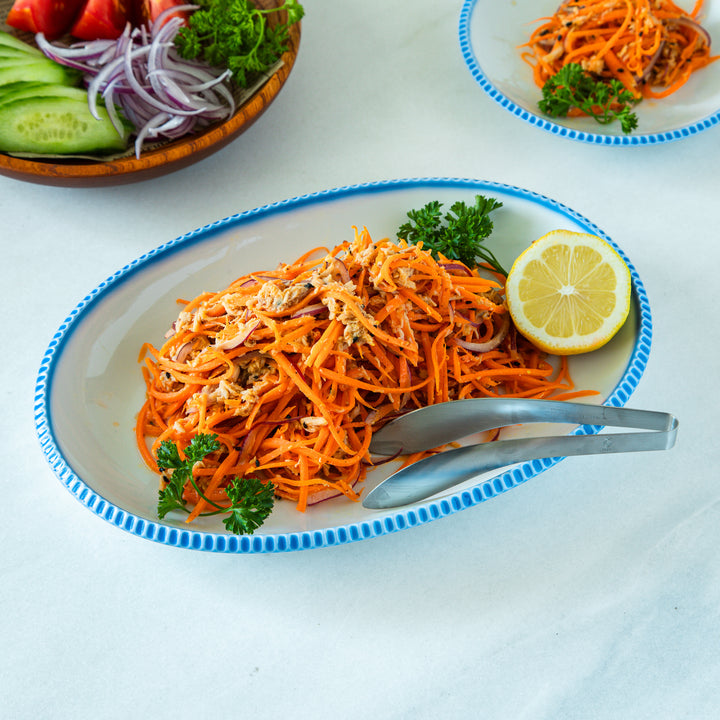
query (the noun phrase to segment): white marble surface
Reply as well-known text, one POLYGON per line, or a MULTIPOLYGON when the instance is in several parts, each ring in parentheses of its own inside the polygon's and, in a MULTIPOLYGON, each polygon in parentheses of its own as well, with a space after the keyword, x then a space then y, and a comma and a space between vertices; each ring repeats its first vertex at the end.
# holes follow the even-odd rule
POLYGON ((460 1, 416 0, 406 3, 308 0, 298 63, 280 97, 257 124, 223 151, 200 164, 152 182, 107 189, 56 189, 0 178, 2 261, 0 273, 5 322, 0 442, 4 507, 0 524, 0 693, 3 718, 321 718, 708 719, 720 716, 720 496, 716 409, 720 351, 717 329, 717 163, 720 127, 662 146, 612 149, 554 137, 511 116, 484 94, 464 67, 457 40, 460 1), (499 181, 535 190, 568 205, 598 225, 628 253, 645 283, 653 312, 654 334, 650 363, 629 406, 674 412, 681 422, 678 444, 666 453, 567 460, 538 478, 487 503, 428 525, 365 542, 327 549, 270 555, 226 556, 170 548, 132 536, 89 513, 56 479, 40 451, 33 425, 33 389, 39 361, 55 330, 85 293, 135 257, 179 235, 237 212, 305 193, 372 180, 428 176, 465 177, 499 181))

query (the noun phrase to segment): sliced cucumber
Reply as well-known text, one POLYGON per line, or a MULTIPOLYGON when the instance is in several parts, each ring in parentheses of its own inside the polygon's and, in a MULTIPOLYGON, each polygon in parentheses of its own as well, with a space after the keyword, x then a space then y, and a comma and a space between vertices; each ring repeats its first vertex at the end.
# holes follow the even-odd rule
POLYGON ((45 57, 39 49, 26 43, 7 32, 0 31, 0 47, 10 48, 38 57, 45 57))
MULTIPOLYGON (((58 85, 53 84, 38 82, 17 81, 12 83, 8 83, 4 85, 0 85, 0 102, 11 93, 21 90, 37 88, 36 89, 44 88, 48 86, 55 87, 58 85)), ((64 88, 68 86, 60 86, 64 88)))
POLYGON ((78 86, 82 75, 76 70, 68 68, 45 57, 41 51, 7 33, 0 31, 0 152, 9 152, 51 155, 104 153, 125 150, 132 127, 125 122, 120 132, 114 127, 105 107, 99 102, 97 109, 100 119, 95 119, 89 111, 87 92, 78 86))
POLYGON ((39 58, 35 56, 20 52, 12 53, 13 52, 3 53, 0 48, 0 67, 4 68, 25 65, 25 66, 35 64, 39 62, 44 62, 48 58, 39 58))
POLYGON ((75 154, 118 151, 126 147, 129 134, 127 130, 121 135, 114 127, 105 108, 98 108, 101 119, 97 120, 90 114, 86 97, 80 100, 61 97, 23 99, 0 104, 0 151, 42 154, 75 154))
POLYGON ((30 62, 0 62, 0 85, 21 81, 56 83, 67 85, 78 85, 79 71, 62 66, 49 59, 43 57, 30 62))
POLYGON ((41 55, 29 53, 12 47, 0 44, 0 59, 3 62, 24 59, 34 59, 36 60, 43 56, 41 55))
POLYGON ((82 101, 87 105, 88 99, 87 93, 83 88, 52 83, 28 82, 17 82, 6 85, 0 87, 0 106, 15 101, 36 98, 63 97, 82 101))

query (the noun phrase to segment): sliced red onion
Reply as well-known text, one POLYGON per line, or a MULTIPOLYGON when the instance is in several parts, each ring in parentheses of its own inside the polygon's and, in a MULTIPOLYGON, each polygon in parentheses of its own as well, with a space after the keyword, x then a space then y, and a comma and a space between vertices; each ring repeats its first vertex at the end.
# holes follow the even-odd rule
POLYGON ((214 348, 221 350, 230 350, 240 346, 245 342, 260 325, 260 321, 257 321, 248 328, 246 328, 244 332, 239 333, 233 337, 215 344, 214 348))
POLYGON ((308 305, 299 310, 292 315, 291 318, 295 318, 312 315, 316 315, 327 309, 325 305, 321 303, 314 304, 308 305))
POLYGON ((478 343, 466 341, 459 339, 454 340, 457 344, 467 350, 478 353, 487 352, 497 347, 503 341, 507 334, 510 325, 509 318, 507 311, 503 316, 503 321, 501 326, 494 336, 489 341, 482 343, 478 343))
MULTIPOLYGON (((689 17, 682 16, 672 20, 675 24, 686 27, 696 32, 710 50, 711 44, 711 37, 709 33, 703 26, 693 19, 689 17)), ((659 45, 644 70, 641 76, 634 78, 638 81, 642 82, 647 81, 654 67, 659 60, 665 47, 664 39, 659 45)))
POLYGON ((63 46, 51 43, 41 34, 36 35, 36 43, 44 54, 59 63, 82 71, 87 85, 89 110, 97 118, 98 96, 103 98, 114 126, 122 133, 120 113, 135 126, 135 151, 138 158, 147 139, 176 139, 214 122, 230 118, 236 109, 229 83, 231 73, 181 58, 174 45, 175 37, 185 21, 175 13, 198 9, 196 5, 182 5, 166 9, 149 27, 131 28, 129 22, 118 40, 98 40, 63 46))
MULTIPOLYGON (((313 505, 345 494, 341 491, 334 488, 327 488, 327 489, 316 492, 309 496, 307 500, 307 505, 313 505)), ((357 480, 351 483, 351 487, 354 488, 357 483, 357 480)))
POLYGON ((379 414, 377 410, 373 408, 368 414, 365 419, 366 425, 372 426, 378 419, 379 414))
POLYGON ((393 455, 389 456, 382 456, 371 460, 367 460, 363 459, 361 464, 371 467, 378 467, 396 460, 403 455, 402 450, 397 450, 393 455))
POLYGON ((642 82, 646 81, 662 54, 662 52, 665 46, 665 42, 664 40, 660 42, 658 47, 649 61, 641 76, 634 76, 635 82, 642 82))
POLYGON ((350 281, 350 276, 346 265, 340 258, 334 257, 334 263, 337 267, 341 277, 343 283, 346 283, 350 281))
POLYGON ((464 323, 476 328, 479 327, 480 323, 478 322, 473 321, 468 318, 467 318, 459 313, 456 313, 456 317, 458 318, 464 323))
POLYGON ((448 271, 453 270, 458 270, 463 274, 469 276, 473 274, 471 270, 464 265, 460 263, 441 263, 441 267, 448 271))
POLYGON ((161 129, 171 118, 169 114, 161 112, 151 118, 146 122, 142 126, 136 137, 135 144, 136 157, 140 155, 141 149, 147 138, 151 138, 159 136, 161 129))
POLYGON ((283 284, 287 284, 281 276, 268 274, 253 274, 253 278, 266 281, 274 281, 279 280, 283 281, 283 284))
POLYGON ((711 37, 708 31, 696 21, 689 17, 681 16, 674 20, 677 24, 690 28, 703 38, 704 41, 709 49, 711 46, 711 37))
POLYGON ((181 345, 178 349, 173 358, 174 361, 178 363, 184 363, 190 353, 192 349, 192 343, 186 342, 181 345))

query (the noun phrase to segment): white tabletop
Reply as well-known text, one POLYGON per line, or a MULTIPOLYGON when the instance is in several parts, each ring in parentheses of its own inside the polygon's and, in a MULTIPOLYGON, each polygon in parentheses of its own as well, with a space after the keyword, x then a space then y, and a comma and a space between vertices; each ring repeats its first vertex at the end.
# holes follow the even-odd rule
POLYGON ((720 346, 716 319, 719 249, 717 224, 719 126, 677 142, 643 147, 607 147, 560 138, 513 117, 484 93, 465 67, 458 43, 459 1, 307 0, 298 62, 278 99, 254 126, 225 149, 196 165, 157 180, 112 188, 62 189, 0 178, 2 261, 0 272, 5 321, 0 442, 4 507, 0 524, 0 694, 5 718, 434 718, 715 718, 720 710, 720 562, 720 493, 716 428, 720 346), (628 406, 672 412, 681 420, 677 447, 667 452, 569 459, 501 497, 435 522, 367 541, 308 551, 247 555, 219 554, 173 548, 128 534, 88 511, 57 480, 42 453, 33 428, 33 391, 40 360, 53 334, 80 299, 127 262, 175 237, 235 213, 303 194, 368 181, 431 176, 474 178, 520 186, 558 200, 595 223, 627 252, 645 284, 653 314, 653 344, 648 367, 628 406))

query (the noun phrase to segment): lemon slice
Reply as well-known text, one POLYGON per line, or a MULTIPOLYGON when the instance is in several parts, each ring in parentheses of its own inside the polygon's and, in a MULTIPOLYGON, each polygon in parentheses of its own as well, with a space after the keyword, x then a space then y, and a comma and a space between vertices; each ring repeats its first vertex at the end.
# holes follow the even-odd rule
POLYGON ((506 285, 506 299, 510 314, 519 332, 539 348, 554 354, 569 355, 587 352, 605 345, 621 328, 629 314, 631 293, 631 275, 626 263, 609 244, 597 236, 563 230, 554 230, 539 238, 516 259, 508 275, 506 285))

